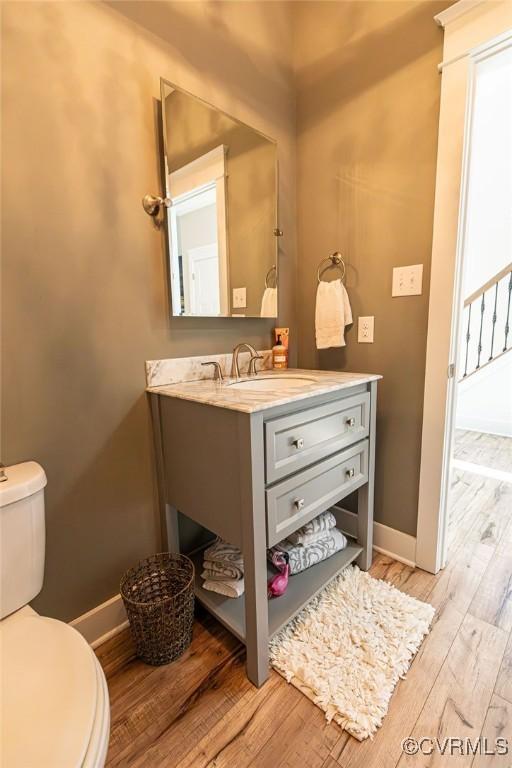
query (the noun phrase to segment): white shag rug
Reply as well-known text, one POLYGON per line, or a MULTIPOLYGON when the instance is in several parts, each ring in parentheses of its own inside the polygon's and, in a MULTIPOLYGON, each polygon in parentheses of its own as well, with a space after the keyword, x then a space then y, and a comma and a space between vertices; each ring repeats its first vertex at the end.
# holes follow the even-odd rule
POLYGON ((390 698, 399 679, 403 677, 429 628, 435 612, 433 607, 400 591, 387 582, 375 579, 355 566, 345 569, 284 628, 272 638, 270 645, 271 662, 274 668, 325 712, 327 720, 333 720, 360 741, 372 736, 380 726, 387 711, 390 698))

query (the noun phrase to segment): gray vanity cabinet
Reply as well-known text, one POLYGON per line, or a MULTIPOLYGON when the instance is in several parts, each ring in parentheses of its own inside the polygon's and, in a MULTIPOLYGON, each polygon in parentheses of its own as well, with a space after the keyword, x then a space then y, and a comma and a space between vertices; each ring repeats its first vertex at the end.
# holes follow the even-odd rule
POLYGON ((196 568, 196 598, 247 646, 247 676, 259 687, 268 677, 268 640, 344 567, 355 561, 364 571, 371 565, 375 447, 376 380, 325 393, 295 400, 285 404, 248 412, 152 393, 150 397, 154 432, 164 545, 175 551, 180 550, 178 511, 212 534, 218 535, 240 548, 244 556, 245 593, 242 598, 232 599, 203 590, 201 580, 202 550, 192 553, 196 568), (267 580, 272 571, 267 562, 267 549, 354 491, 358 491, 358 513, 356 519, 339 508, 338 525, 344 530, 347 517, 354 522, 349 546, 329 559, 291 578, 286 594, 271 601, 267 600, 267 580))

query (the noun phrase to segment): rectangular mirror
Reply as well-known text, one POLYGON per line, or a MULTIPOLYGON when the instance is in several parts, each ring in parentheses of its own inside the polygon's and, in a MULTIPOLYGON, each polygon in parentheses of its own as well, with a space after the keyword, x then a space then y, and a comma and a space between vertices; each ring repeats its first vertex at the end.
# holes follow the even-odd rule
POLYGON ((277 144, 264 135, 161 78, 165 187, 170 203, 167 213, 169 268, 172 314, 176 316, 235 317, 276 317, 278 286, 277 144))

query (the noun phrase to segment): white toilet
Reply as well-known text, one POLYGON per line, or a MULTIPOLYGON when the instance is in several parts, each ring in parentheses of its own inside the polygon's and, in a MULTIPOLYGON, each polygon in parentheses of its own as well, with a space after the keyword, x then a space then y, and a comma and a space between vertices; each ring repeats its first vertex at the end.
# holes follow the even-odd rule
POLYGON ((43 581, 45 545, 44 492, 46 477, 42 468, 36 462, 27 462, 4 468, 5 480, 0 474, 0 529, 1 551, 0 574, 0 642, 1 664, 0 674, 1 732, 0 765, 5 768, 101 768, 105 762, 109 738, 110 718, 108 690, 104 674, 91 648, 77 631, 64 622, 38 615, 28 604, 41 590, 43 581))

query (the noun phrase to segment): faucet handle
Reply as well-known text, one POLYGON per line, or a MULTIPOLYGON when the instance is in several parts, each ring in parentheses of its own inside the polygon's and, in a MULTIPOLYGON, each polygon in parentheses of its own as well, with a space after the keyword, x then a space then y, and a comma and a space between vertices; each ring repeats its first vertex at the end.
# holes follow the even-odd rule
POLYGON ((260 354, 255 354, 251 356, 249 363, 248 371, 248 375, 257 375, 258 372, 256 366, 256 361, 258 360, 262 360, 264 359, 262 355, 260 354))
POLYGON ((210 365, 214 367, 214 372, 213 379, 222 382, 223 380, 223 375, 221 366, 219 362, 215 361, 207 361, 200 364, 203 366, 208 366, 210 365))

